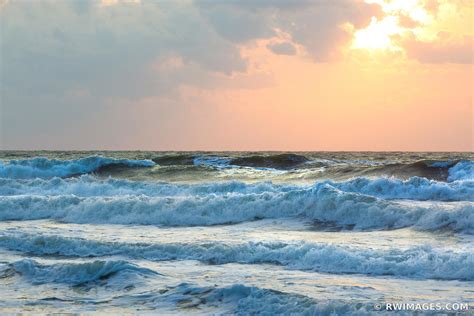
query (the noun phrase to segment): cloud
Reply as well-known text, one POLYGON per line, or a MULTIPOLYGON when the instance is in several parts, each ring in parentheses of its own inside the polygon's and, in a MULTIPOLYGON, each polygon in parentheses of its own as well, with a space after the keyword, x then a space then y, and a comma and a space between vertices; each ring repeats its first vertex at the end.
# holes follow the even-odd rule
POLYGON ((274 53, 278 55, 292 55, 296 54, 296 50, 295 46, 291 43, 287 42, 283 42, 281 43, 276 43, 268 44, 267 47, 269 49, 274 53))
POLYGON ((201 14, 209 23, 220 36, 235 43, 242 43, 259 38, 272 37, 275 33, 272 27, 272 18, 267 10, 259 9, 257 7, 251 8, 249 4, 245 3, 238 5, 232 2, 211 1, 196 1, 195 3, 201 14))
POLYGON ((124 3, 139 4, 141 3, 141 0, 105 0, 100 0, 100 5, 103 6, 107 6, 120 4, 124 3))
POLYGON ((19 2, 9 3, 3 12, 2 27, 2 60, 5 67, 2 71, 9 87, 18 88, 33 94, 42 93, 53 93, 66 89, 86 86, 96 95, 116 95, 116 93, 127 93, 131 96, 152 93, 153 91, 143 91, 144 85, 141 81, 150 80, 148 67, 155 59, 170 55, 180 55, 186 63, 195 64, 211 72, 221 72, 227 74, 237 71, 244 71, 247 63, 240 57, 239 48, 220 37, 202 18, 195 7, 184 4, 165 3, 158 5, 151 3, 136 5, 116 5, 105 7, 94 5, 81 9, 83 13, 78 13, 75 2, 19 2))
MULTIPOLYGON (((149 2, 108 0, 100 2, 85 1, 72 1, 10 2, 2 10, 2 71, 4 92, 13 98, 18 94, 34 97, 40 95, 60 95, 67 90, 86 89, 96 97, 121 96, 134 98, 165 93, 185 83, 204 84, 218 72, 226 75, 247 70, 247 60, 240 55, 241 45, 258 39, 275 37, 277 28, 287 33, 298 44, 303 46, 316 61, 330 61, 329 56, 337 55, 338 46, 343 39, 347 40, 350 35, 339 27, 343 23, 349 22, 355 25, 363 25, 373 13, 373 7, 358 1, 343 0, 335 2, 327 1, 230 1, 226 2, 204 1, 149 2), (170 56, 176 56, 182 59, 184 65, 193 69, 188 76, 154 73, 149 67, 156 61, 170 56)), ((290 45, 278 45, 271 48, 274 52, 291 53, 290 45)))
POLYGON ((474 37, 470 36, 456 37, 449 33, 443 32, 439 32, 436 41, 426 42, 419 41, 412 38, 401 42, 409 58, 416 59, 423 63, 430 63, 434 64, 443 63, 470 64, 474 63, 474 37))
POLYGON ((419 22, 414 20, 409 16, 405 14, 400 14, 398 17, 399 24, 401 27, 411 29, 416 27, 420 25, 420 23, 419 22))
POLYGON ((234 42, 241 42, 264 37, 271 37, 276 35, 276 30, 280 30, 288 34, 296 43, 305 47, 309 55, 317 62, 329 62, 340 57, 340 49, 342 45, 350 40, 352 36, 342 26, 349 23, 358 28, 368 25, 372 16, 379 16, 381 7, 356 0, 349 0, 329 1, 325 0, 303 1, 229 1, 224 2, 208 1, 195 1, 201 9, 202 13, 214 27, 220 35, 234 42))
POLYGON ((474 55, 472 29, 472 18, 473 2, 470 0, 424 0, 424 8, 429 13, 430 17, 425 25, 421 25, 421 29, 425 28, 425 33, 429 34, 428 38, 418 38, 414 35, 400 41, 409 58, 417 59, 419 62, 434 64, 443 63, 466 64, 472 64, 474 55))
MULTIPOLYGON (((341 46, 351 36, 339 26, 348 22, 358 27, 364 25, 374 13, 374 6, 357 0, 313 1, 262 0, 258 1, 195 1, 189 0, 167 1, 122 1, 116 0, 98 1, 82 0, 60 1, 1 1, 1 53, 2 137, 12 145, 21 141, 28 143, 29 135, 42 135, 43 139, 51 139, 69 127, 76 126, 76 130, 93 123, 90 113, 101 113, 110 109, 112 99, 126 99, 128 104, 150 97, 166 97, 178 101, 172 103, 179 107, 180 87, 187 86, 202 88, 231 88, 239 84, 229 83, 236 75, 249 73, 249 61, 241 54, 242 48, 260 40, 284 40, 278 37, 279 32, 285 33, 294 44, 306 51, 315 62, 331 62, 341 46)), ((275 53, 293 53, 290 43, 268 46, 275 53)), ((248 82, 257 82, 256 86, 260 86, 259 78, 249 78, 248 82)))

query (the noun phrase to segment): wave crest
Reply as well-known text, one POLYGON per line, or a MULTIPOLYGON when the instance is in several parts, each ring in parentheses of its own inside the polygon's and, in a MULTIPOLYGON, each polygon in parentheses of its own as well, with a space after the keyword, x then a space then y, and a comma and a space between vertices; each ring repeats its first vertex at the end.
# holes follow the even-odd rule
POLYGON ((0 162, 0 177, 9 178, 19 178, 21 179, 38 178, 67 177, 99 171, 101 168, 113 166, 140 167, 151 167, 156 164, 150 160, 139 160, 119 159, 97 156, 91 156, 85 158, 70 160, 66 160, 50 159, 42 157, 38 157, 30 159, 18 160, 11 160, 7 163, 0 162))
MULTIPOLYGON (((203 195, 241 194, 283 193, 295 190, 308 190, 312 186, 306 185, 276 184, 269 182, 260 182, 250 184, 236 181, 198 184, 187 184, 165 183, 133 181, 113 178, 102 179, 89 175, 83 175, 75 178, 29 179, 18 179, 0 178, 0 195, 8 196, 17 195, 74 195, 83 197, 100 196, 142 195, 152 197, 203 195)), ((413 177, 406 180, 385 177, 375 178, 358 177, 347 181, 337 182, 328 180, 324 183, 345 192, 359 193, 386 199, 430 200, 435 201, 474 201, 474 181, 470 180, 454 181, 449 183, 436 181, 418 177, 413 177)), ((322 185, 317 183, 313 186, 322 185)))
POLYGON ((412 177, 407 180, 403 180, 395 178, 380 178, 372 179, 361 177, 342 182, 326 181, 331 185, 343 191, 359 193, 365 194, 387 199, 400 199, 423 200, 448 201, 474 201, 474 181, 458 181, 451 183, 441 182, 419 177, 412 177))
POLYGON ((449 169, 449 172, 448 181, 467 180, 474 180, 474 162, 465 160, 458 163, 449 169))
POLYGON ((12 269, 23 277, 27 279, 34 284, 57 283, 64 283, 74 285, 78 285, 90 282, 107 279, 119 273, 127 272, 136 275, 157 274, 151 270, 139 267, 124 261, 97 261, 82 263, 61 263, 50 265, 44 265, 30 259, 24 259, 10 264, 9 265, 12 269))
POLYGON ((227 310, 221 314, 244 315, 349 315, 370 315, 375 314, 380 315, 381 311, 373 312, 373 304, 369 303, 365 304, 335 300, 331 301, 321 301, 307 296, 240 284, 235 284, 224 287, 197 287, 183 282, 174 289, 174 293, 183 293, 184 296, 191 296, 190 302, 192 302, 194 308, 197 304, 223 305, 227 310))
POLYGON ((252 264, 271 263, 285 266, 292 269, 332 273, 356 273, 370 275, 390 275, 400 277, 441 279, 450 280, 456 279, 463 280, 474 280, 474 258, 470 252, 466 252, 436 249, 428 246, 421 246, 409 248, 404 250, 396 249, 370 249, 319 243, 252 242, 236 244, 228 244, 219 242, 200 244, 180 244, 176 243, 160 244, 106 242, 83 239, 54 236, 42 236, 26 234, 16 234, 0 236, 0 246, 12 250, 21 251, 41 255, 60 255, 80 257, 121 255, 129 257, 158 261, 169 260, 198 260, 204 262, 217 264, 234 263, 245 263, 252 264))
POLYGON ((258 219, 303 216, 312 220, 361 230, 374 229, 388 229, 408 227, 425 230, 449 229, 457 232, 474 233, 474 206, 471 202, 435 203, 408 201, 390 201, 363 194, 343 191, 336 186, 339 184, 319 183, 310 187, 286 187, 265 191, 260 187, 252 193, 252 186, 242 186, 246 191, 233 191, 221 193, 195 194, 184 193, 174 196, 160 196, 132 195, 83 197, 74 195, 43 196, 37 195, 0 196, 0 220, 18 220, 51 219, 75 223, 100 223, 175 226, 199 226, 236 223, 258 219))

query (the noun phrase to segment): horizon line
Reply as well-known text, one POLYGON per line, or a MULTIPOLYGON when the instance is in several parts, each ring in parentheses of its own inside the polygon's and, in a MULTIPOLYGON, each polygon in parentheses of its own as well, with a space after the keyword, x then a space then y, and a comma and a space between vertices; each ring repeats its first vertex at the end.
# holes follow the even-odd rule
POLYGON ((186 150, 181 149, 179 150, 168 149, 164 150, 142 149, 0 149, 0 152, 36 152, 34 151, 43 152, 164 152, 187 152, 212 152, 245 153, 260 152, 264 153, 273 152, 286 153, 284 152, 299 153, 320 153, 324 152, 341 153, 370 152, 375 153, 452 153, 470 153, 474 154, 474 150, 469 151, 457 150, 217 150, 202 150, 198 149, 186 150))

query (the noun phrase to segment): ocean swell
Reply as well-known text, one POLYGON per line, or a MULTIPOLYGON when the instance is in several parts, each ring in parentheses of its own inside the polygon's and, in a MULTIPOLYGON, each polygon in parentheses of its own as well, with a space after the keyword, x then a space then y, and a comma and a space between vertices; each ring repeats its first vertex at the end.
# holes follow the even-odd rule
MULTIPOLYGON (((200 244, 180 244, 176 243, 160 244, 107 242, 56 236, 21 234, 4 234, 0 236, 0 246, 10 250, 20 251, 37 255, 57 255, 81 257, 121 255, 136 259, 144 259, 157 261, 170 260, 197 260, 212 264, 241 263, 255 264, 268 263, 282 265, 292 269, 332 273, 353 273, 378 276, 385 275, 401 277, 428 279, 463 280, 474 280, 474 256, 471 252, 467 252, 435 249, 428 246, 419 246, 403 250, 397 249, 382 250, 378 249, 370 249, 329 244, 300 242, 291 243, 277 242, 252 242, 236 244, 229 244, 217 242, 200 244)), ((99 271, 109 271, 109 269, 99 271)))
MULTIPOLYGON (((182 283, 173 289, 172 295, 182 302, 189 302, 189 307, 196 307, 202 304, 217 305, 224 307, 225 309, 224 315, 230 314, 235 315, 342 315, 384 315, 384 311, 374 311, 372 303, 362 304, 358 304, 348 301, 320 301, 307 296, 251 286, 246 286, 242 284, 236 284, 224 287, 199 287, 186 283, 182 283)), ((182 307, 188 307, 187 304, 182 307)))
POLYGON ((392 176, 405 179, 415 176, 441 181, 473 180, 474 171, 473 162, 469 160, 421 160, 414 162, 402 162, 353 159, 346 160, 334 159, 322 159, 303 155, 286 153, 276 154, 249 154, 239 156, 235 154, 225 155, 186 153, 167 154, 150 159, 122 159, 98 156, 91 156, 83 158, 67 160, 52 159, 37 157, 28 159, 0 161, 0 177, 21 179, 38 178, 46 179, 56 177, 62 178, 91 173, 98 173, 107 174, 118 169, 122 171, 128 168, 163 166, 162 172, 143 174, 151 177, 184 173, 188 171, 197 172, 207 172, 214 175, 224 172, 232 173, 235 169, 248 171, 265 171, 283 175, 297 172, 303 175, 316 171, 319 178, 347 178, 357 176, 392 176))
POLYGON ((474 180, 474 162, 465 160, 458 163, 449 169, 449 172, 448 181, 467 180, 474 180))
MULTIPOLYGON (((202 195, 213 194, 218 195, 234 193, 241 194, 282 193, 297 190, 308 190, 313 186, 307 185, 275 184, 268 182, 261 182, 250 184, 236 181, 195 184, 182 184, 132 181, 112 178, 102 179, 89 175, 65 179, 56 177, 51 179, 18 179, 0 178, 0 195, 6 196, 19 195, 74 195, 83 197, 98 196, 143 195, 153 197, 202 195)), ((399 199, 445 201, 474 201, 474 180, 461 180, 450 182, 441 182, 418 177, 413 177, 407 180, 386 177, 376 178, 357 177, 347 181, 337 182, 328 180, 324 183, 345 192, 354 192, 386 199, 399 199)), ((315 183, 315 188, 322 183, 315 183)))
POLYGON ((315 221, 334 224, 338 226, 362 230, 373 229, 388 229, 408 227, 425 230, 449 229, 457 232, 474 233, 474 206, 472 202, 439 203, 408 201, 388 201, 364 194, 342 191, 328 183, 319 183, 313 186, 305 188, 300 187, 289 190, 279 190, 254 193, 250 192, 240 193, 235 191, 217 194, 165 196, 152 197, 144 195, 102 196, 82 197, 74 195, 58 195, 54 196, 30 195, 0 196, 0 220, 19 220, 52 219, 64 222, 84 223, 137 224, 171 226, 200 226, 236 223, 258 219, 302 216, 315 221))
POLYGON ((70 160, 49 159, 42 157, 38 157, 30 159, 18 160, 11 160, 6 163, 0 161, 0 177, 7 178, 17 178, 22 179, 37 178, 67 177, 99 171, 101 168, 113 166, 140 167, 151 167, 156 164, 150 160, 139 160, 119 159, 97 156, 91 156, 85 158, 70 160))
POLYGON ((276 154, 274 155, 259 155, 245 156, 232 159, 229 163, 232 165, 247 167, 265 168, 286 169, 290 169, 298 166, 310 160, 304 156, 293 154, 276 154))
POLYGON ((405 180, 394 178, 386 178, 386 177, 371 179, 363 177, 359 177, 343 182, 326 181, 331 185, 345 192, 355 192, 387 199, 431 200, 438 201, 474 201, 474 181, 455 181, 451 183, 429 180, 425 178, 415 177, 405 180))
POLYGON ((25 259, 9 264, 9 267, 33 284, 56 283, 64 283, 72 285, 78 285, 93 281, 104 280, 121 273, 128 273, 136 276, 140 275, 157 274, 151 270, 142 268, 124 261, 97 261, 81 263, 61 263, 50 265, 44 265, 30 259, 25 259))
POLYGON ((241 182, 234 181, 213 183, 193 184, 179 184, 154 182, 131 181, 123 179, 117 179, 111 178, 103 179, 90 175, 84 175, 79 177, 63 179, 64 178, 40 179, 14 179, 0 178, 0 195, 8 196, 15 195, 65 195, 69 194, 86 197, 89 196, 110 196, 133 195, 144 195, 153 197, 166 196, 179 196, 198 195, 236 193, 247 194, 269 192, 284 192, 300 187, 293 185, 276 185, 269 182, 261 182, 253 184, 248 184, 241 182))

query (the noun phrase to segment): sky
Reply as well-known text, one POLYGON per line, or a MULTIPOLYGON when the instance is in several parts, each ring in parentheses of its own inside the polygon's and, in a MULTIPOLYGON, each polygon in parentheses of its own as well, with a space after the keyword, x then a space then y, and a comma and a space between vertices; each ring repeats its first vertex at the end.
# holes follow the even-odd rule
POLYGON ((180 1, 110 0, 26 1, 0 0, 0 149, 203 150, 359 151, 473 151, 474 32, 472 0, 188 0, 180 1))

